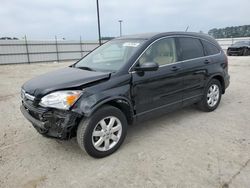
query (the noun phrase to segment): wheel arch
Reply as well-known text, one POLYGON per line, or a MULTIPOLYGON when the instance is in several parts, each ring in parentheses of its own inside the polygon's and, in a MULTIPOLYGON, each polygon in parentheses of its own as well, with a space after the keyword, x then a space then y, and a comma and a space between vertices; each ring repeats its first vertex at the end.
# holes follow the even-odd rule
POLYGON ((207 83, 208 83, 213 79, 217 79, 220 83, 222 87, 222 94, 226 93, 225 92, 225 82, 223 76, 220 74, 214 74, 216 75, 212 75, 209 79, 207 83))
POLYGON ((132 124, 133 122, 134 116, 133 107, 131 103, 128 99, 124 97, 118 96, 119 97, 114 97, 107 99, 103 100, 102 102, 98 103, 86 114, 85 115, 86 117, 90 117, 93 113, 103 106, 106 105, 108 105, 113 106, 117 108, 123 112, 127 120, 128 124, 132 124))

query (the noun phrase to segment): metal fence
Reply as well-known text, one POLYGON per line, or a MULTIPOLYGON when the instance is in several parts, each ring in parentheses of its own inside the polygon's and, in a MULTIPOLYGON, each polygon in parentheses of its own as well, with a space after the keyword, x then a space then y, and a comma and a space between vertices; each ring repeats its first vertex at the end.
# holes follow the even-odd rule
POLYGON ((62 40, 58 41, 56 38, 54 41, 30 41, 25 39, 23 40, 0 40, 0 64, 12 64, 27 63, 48 62, 52 62, 56 61, 56 62, 73 60, 77 60, 84 56, 95 48, 99 45, 97 42, 93 42, 89 41, 87 42, 79 40, 80 41, 68 41, 62 40))
MULTIPOLYGON (((60 40, 59 42, 56 38, 52 41, 30 41, 25 39, 23 40, 0 40, 0 64, 13 64, 26 63, 49 62, 55 62, 77 60, 84 56, 95 48, 99 45, 96 41, 92 42, 93 41, 82 41, 81 39, 78 41, 60 40)), ((225 51, 231 44, 237 41, 250 40, 250 36, 246 38, 234 38, 216 39, 225 51)))

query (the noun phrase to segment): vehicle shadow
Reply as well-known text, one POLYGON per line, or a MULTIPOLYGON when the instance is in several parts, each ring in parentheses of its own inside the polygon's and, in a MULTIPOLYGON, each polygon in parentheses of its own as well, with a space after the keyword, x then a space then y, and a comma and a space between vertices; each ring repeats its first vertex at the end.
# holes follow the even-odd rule
POLYGON ((184 120, 192 118, 201 113, 206 113, 199 110, 194 106, 196 105, 192 105, 179 110, 163 114, 164 115, 155 116, 148 120, 138 122, 132 125, 128 126, 127 138, 126 139, 124 143, 125 146, 128 145, 138 138, 143 137, 143 135, 153 134, 159 130, 170 128, 177 126, 183 126, 183 122, 184 120))
MULTIPOLYGON (((204 113, 193 106, 189 106, 182 109, 159 116, 154 117, 149 120, 142 121, 128 126, 127 137, 126 137, 124 142, 119 150, 120 150, 124 149, 128 147, 132 144, 133 145, 136 143, 137 139, 147 139, 145 135, 150 135, 157 134, 157 131, 170 128, 177 126, 183 126, 183 121, 190 118, 194 117, 199 114, 204 113)), ((65 153, 70 153, 68 154, 72 157, 73 156, 80 159, 84 158, 88 160, 94 158, 92 158, 87 154, 83 151, 80 148, 77 143, 76 138, 73 138, 69 140, 59 140, 53 139, 54 141, 51 147, 55 148, 55 149, 63 155, 65 155, 65 153)))

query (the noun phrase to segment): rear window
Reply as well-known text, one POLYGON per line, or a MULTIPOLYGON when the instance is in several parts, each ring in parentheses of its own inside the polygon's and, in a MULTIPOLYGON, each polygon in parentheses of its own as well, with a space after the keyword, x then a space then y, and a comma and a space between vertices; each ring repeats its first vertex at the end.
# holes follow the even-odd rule
POLYGON ((203 57, 204 55, 203 47, 199 39, 184 37, 180 37, 179 39, 178 37, 179 45, 179 60, 183 61, 184 60, 192 59, 194 58, 203 57))
POLYGON ((216 46, 207 41, 202 40, 202 43, 204 47, 205 54, 207 55, 211 55, 218 54, 220 51, 216 46))

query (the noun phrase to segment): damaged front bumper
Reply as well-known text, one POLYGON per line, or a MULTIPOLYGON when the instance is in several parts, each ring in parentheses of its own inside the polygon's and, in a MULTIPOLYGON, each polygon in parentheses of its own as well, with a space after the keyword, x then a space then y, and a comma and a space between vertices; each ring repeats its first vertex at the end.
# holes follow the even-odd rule
POLYGON ((32 101, 27 101, 23 100, 20 110, 27 120, 29 120, 37 131, 45 136, 57 138, 62 139, 68 139, 75 136, 76 132, 76 129, 80 115, 74 112, 70 111, 59 110, 55 109, 51 109, 33 105, 32 101))

